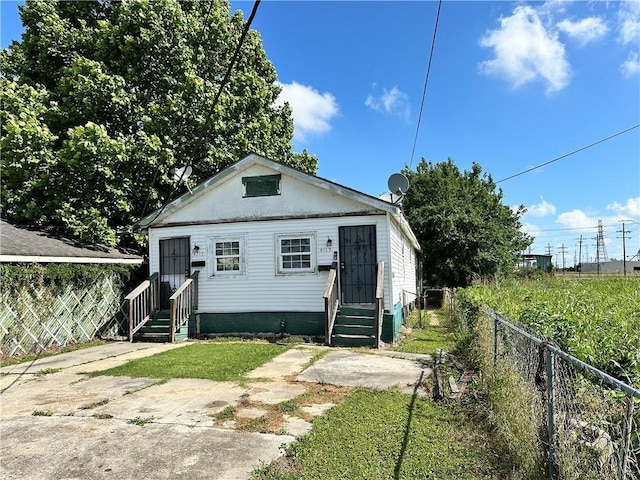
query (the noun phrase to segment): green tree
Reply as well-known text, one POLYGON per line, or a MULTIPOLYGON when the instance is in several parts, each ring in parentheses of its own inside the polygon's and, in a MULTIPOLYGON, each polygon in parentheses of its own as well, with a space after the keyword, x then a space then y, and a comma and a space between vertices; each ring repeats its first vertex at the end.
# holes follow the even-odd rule
POLYGON ((444 162, 434 164, 423 159, 414 170, 404 169, 411 186, 403 202, 404 212, 423 249, 424 263, 424 278, 430 285, 451 286, 465 286, 476 276, 490 277, 513 269, 520 253, 531 243, 531 239, 520 230, 520 217, 525 211, 522 205, 516 212, 502 203, 502 191, 497 189, 490 175, 483 174, 480 166, 474 162, 471 171, 461 172, 451 159, 444 162))
POLYGON ((25 30, 21 42, 14 42, 0 53, 0 119, 2 123, 2 214, 31 224, 63 227, 83 241, 99 241, 113 245, 124 240, 116 236, 118 227, 127 227, 176 193, 171 168, 191 164, 195 183, 209 177, 252 151, 310 173, 315 173, 318 159, 306 152, 292 153, 293 121, 289 105, 274 106, 280 92, 274 67, 268 60, 257 31, 249 30, 230 78, 216 104, 214 100, 245 26, 241 11, 232 15, 228 0, 185 2, 173 0, 43 2, 29 0, 19 9, 25 30))

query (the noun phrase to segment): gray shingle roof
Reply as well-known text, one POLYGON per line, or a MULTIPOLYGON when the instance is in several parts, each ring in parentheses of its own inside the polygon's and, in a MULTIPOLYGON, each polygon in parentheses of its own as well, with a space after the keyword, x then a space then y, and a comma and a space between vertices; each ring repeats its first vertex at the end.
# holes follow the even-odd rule
POLYGON ((12 224, 3 219, 0 222, 0 262, 4 262, 81 263, 142 263, 142 256, 124 253, 114 249, 99 245, 91 246, 82 245, 71 240, 55 236, 46 232, 19 225, 12 224))

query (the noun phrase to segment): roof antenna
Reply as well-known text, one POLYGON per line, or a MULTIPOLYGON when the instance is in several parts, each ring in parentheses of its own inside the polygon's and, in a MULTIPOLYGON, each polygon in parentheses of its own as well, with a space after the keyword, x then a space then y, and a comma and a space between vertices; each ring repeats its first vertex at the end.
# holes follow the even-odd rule
POLYGON ((174 182, 175 181, 179 183, 184 183, 191 195, 194 195, 188 184, 187 180, 191 176, 192 172, 192 167, 189 165, 183 167, 175 168, 172 170, 174 182))
POLYGON ((390 193, 391 204, 392 203, 396 204, 402 200, 406 194, 409 188, 409 182, 407 178, 404 174, 400 173, 394 173, 389 177, 388 182, 388 186, 390 193), (398 196, 398 197, 394 202, 393 197, 394 194, 398 196))

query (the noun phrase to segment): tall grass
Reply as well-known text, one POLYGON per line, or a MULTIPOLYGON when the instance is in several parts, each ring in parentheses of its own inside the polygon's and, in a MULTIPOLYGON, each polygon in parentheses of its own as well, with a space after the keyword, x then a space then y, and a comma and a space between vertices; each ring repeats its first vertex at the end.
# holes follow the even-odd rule
POLYGON ((476 286, 465 289, 462 295, 475 304, 484 304, 522 323, 540 335, 551 340, 564 350, 582 360, 624 381, 634 384, 640 383, 640 280, 633 278, 563 279, 558 277, 528 281, 509 279, 490 285, 476 286))

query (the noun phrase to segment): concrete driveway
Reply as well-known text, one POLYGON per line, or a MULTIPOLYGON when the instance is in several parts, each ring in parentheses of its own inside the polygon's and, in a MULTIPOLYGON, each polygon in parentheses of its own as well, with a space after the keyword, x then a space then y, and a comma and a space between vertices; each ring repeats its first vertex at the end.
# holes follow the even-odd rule
MULTIPOLYGON (((377 355, 335 349, 303 372, 317 347, 301 346, 292 349, 250 373, 246 384, 193 379, 173 379, 166 382, 151 378, 91 377, 82 373, 101 370, 122 364, 130 360, 185 346, 189 343, 170 344, 114 343, 59 355, 0 369, 0 477, 8 479, 231 479, 249 479, 253 470, 261 462, 269 463, 283 452, 282 447, 310 431, 312 423, 294 416, 287 416, 287 422, 279 435, 236 431, 231 421, 222 428, 214 427, 214 415, 230 405, 238 407, 238 415, 242 414, 243 401, 259 405, 273 405, 302 395, 309 384, 319 382, 340 385, 386 388, 395 385, 411 394, 418 382, 430 373, 428 357, 406 355, 402 359, 388 352, 377 355)), ((260 409, 247 408, 246 415, 260 415, 260 409)), ((322 414, 330 405, 308 410, 322 414)))

